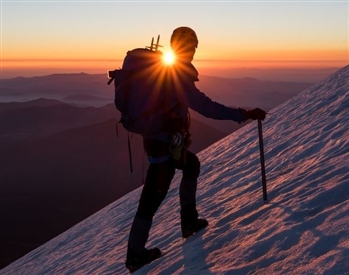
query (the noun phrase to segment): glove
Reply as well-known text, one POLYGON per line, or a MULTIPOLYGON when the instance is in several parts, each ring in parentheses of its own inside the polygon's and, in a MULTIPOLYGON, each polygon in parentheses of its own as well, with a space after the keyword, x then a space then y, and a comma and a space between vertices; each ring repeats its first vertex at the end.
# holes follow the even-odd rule
POLYGON ((250 119, 255 120, 259 119, 264 120, 266 116, 266 112, 264 110, 257 108, 250 110, 244 112, 244 120, 250 119))

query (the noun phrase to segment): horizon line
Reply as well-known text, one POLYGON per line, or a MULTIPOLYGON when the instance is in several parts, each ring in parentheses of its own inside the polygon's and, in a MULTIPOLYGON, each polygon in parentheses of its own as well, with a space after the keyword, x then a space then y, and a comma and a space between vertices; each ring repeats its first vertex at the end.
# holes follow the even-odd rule
MULTIPOLYGON (((295 59, 291 60, 285 59, 272 59, 268 60, 262 59, 194 59, 193 62, 222 62, 226 63, 233 62, 264 62, 268 63, 273 62, 288 62, 292 63, 297 62, 307 62, 318 63, 325 62, 323 63, 336 62, 349 62, 349 60, 337 59, 314 60, 314 59, 309 60, 305 59, 295 59)), ((108 62, 123 61, 124 59, 86 59, 78 59, 56 58, 51 58, 47 59, 41 58, 28 58, 24 59, 8 58, 2 58, 1 61, 4 62, 108 62)))

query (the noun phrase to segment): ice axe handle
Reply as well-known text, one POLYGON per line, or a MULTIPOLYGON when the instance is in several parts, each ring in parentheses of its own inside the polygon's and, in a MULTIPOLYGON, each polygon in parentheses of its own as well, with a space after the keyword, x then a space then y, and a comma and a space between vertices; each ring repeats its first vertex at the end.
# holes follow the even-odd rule
POLYGON ((263 193, 263 197, 264 203, 268 203, 267 192, 266 180, 265 169, 264 150, 263 140, 262 125, 261 119, 258 119, 258 126, 259 138, 260 156, 261 167, 262 181, 263 193))

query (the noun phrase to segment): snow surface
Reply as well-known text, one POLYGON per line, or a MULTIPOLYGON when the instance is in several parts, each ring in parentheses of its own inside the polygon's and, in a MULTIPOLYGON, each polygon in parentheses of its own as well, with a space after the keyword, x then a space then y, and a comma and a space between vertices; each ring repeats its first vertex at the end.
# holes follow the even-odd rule
MULTIPOLYGON (((263 204, 257 123, 250 124, 199 153, 199 157, 202 162, 200 181, 197 194, 198 210, 210 223, 209 227, 191 238, 183 240, 180 232, 178 186, 181 174, 177 173, 167 197, 155 217, 149 241, 149 247, 158 246, 164 253, 163 257, 137 271, 135 274, 349 274, 349 65, 328 78, 274 109, 263 123, 263 128, 269 204, 263 204)), ((124 264, 128 234, 141 192, 139 188, 116 201, 82 222, 1 270, 0 274, 127 274, 124 264)))

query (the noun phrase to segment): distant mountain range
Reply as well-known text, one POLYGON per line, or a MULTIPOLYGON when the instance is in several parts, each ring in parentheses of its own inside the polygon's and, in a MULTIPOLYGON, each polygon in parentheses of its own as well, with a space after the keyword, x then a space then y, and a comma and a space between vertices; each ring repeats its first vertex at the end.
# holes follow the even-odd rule
MULTIPOLYGON (((50 239, 130 191, 141 185, 148 165, 142 146, 142 140, 137 134, 131 138, 132 160, 135 173, 130 173, 126 131, 119 124, 118 131, 120 136, 116 137, 116 127, 119 114, 113 104, 113 87, 107 85, 106 75, 71 74, 60 74, 41 77, 6 79, 0 80, 2 89, 0 108, 1 122, 1 154, 0 158, 1 170, 0 196, 1 226, 1 263, 0 268, 50 239)), ((217 77, 201 76, 197 86, 211 98, 226 105, 249 108, 258 107, 269 110, 308 87, 309 83, 296 83, 261 81, 249 78, 241 79, 225 79, 217 77)), ((196 153, 243 126, 231 121, 219 121, 206 118, 192 111, 191 133, 193 142, 190 150, 196 153)))
MULTIPOLYGON (((39 98, 48 98, 57 99, 69 103, 73 102, 83 104, 89 100, 89 106, 94 106, 99 107, 109 103, 113 102, 114 92, 113 85, 107 86, 107 75, 93 75, 81 73, 79 74, 57 74, 39 77, 35 77, 27 78, 21 77, 9 79, 0 79, 2 90, 2 102, 19 101, 27 101, 39 98)), ((249 106, 254 107, 257 103, 261 108, 274 107, 284 100, 299 93, 311 85, 310 83, 263 81, 251 78, 230 79, 203 75, 199 75, 200 81, 196 83, 198 88, 214 100, 230 106, 249 106), (262 98, 264 102, 259 102, 262 98)))
MULTIPOLYGON (((132 160, 134 173, 130 172, 129 164, 130 160, 127 144, 127 133, 119 123, 117 137, 116 130, 118 114, 113 104, 102 107, 77 107, 55 100, 42 99, 29 102, 17 103, 1 103, 0 108, 2 126, 1 131, 1 184, 0 204, 1 214, 1 261, 12 261, 45 242, 127 193, 143 184, 143 180, 148 164, 142 145, 142 141, 140 135, 133 135, 131 139, 132 160)), ((197 153, 227 134, 193 119, 191 124, 193 145, 190 149, 197 153)))
MULTIPOLYGON (((28 78, 20 77, 8 79, 0 79, 0 84, 2 88, 1 102, 19 102, 35 100, 41 98, 55 99, 66 103, 84 106, 102 107, 113 102, 114 94, 114 89, 113 85, 107 86, 108 80, 106 74, 90 74, 81 73, 77 74, 56 74, 38 77, 32 77, 28 78)), ((200 81, 196 83, 197 87, 215 101, 222 103, 228 106, 251 108, 258 107, 268 111, 278 105, 309 87, 313 83, 263 81, 253 78, 248 78, 232 79, 202 75, 199 76, 200 81)), ((230 121, 215 121, 204 117, 192 111, 192 117, 200 121, 228 134, 239 128, 239 125, 234 124, 230 121)))

